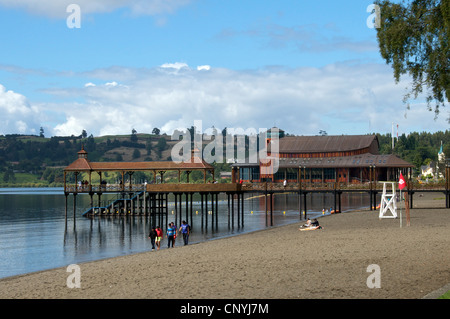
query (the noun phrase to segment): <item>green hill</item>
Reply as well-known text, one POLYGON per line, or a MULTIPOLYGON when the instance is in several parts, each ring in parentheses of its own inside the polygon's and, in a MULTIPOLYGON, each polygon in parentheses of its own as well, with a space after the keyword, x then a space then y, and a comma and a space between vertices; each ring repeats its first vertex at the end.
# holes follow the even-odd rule
MULTIPOLYGON (((134 132, 129 135, 115 135, 95 137, 86 135, 61 137, 56 136, 47 138, 42 136, 24 135, 15 134, 0 136, 0 187, 39 186, 61 186, 63 182, 63 169, 77 158, 77 152, 83 147, 89 154, 89 161, 171 161, 171 150, 176 141, 171 141, 171 137, 167 135, 151 134, 138 134, 134 132)), ((400 136, 393 150, 391 143, 391 134, 377 134, 380 145, 380 153, 385 154, 393 153, 411 163, 415 164, 417 174, 421 166, 430 161, 435 161, 442 142, 444 146, 444 153, 450 158, 450 130, 443 132, 430 133, 426 132, 409 134, 400 136)), ((214 163, 216 171, 214 176, 219 176, 220 172, 230 170, 229 164, 214 163)), ((195 179, 195 174, 190 180, 195 179)), ((111 179, 116 178, 109 175, 111 179)))

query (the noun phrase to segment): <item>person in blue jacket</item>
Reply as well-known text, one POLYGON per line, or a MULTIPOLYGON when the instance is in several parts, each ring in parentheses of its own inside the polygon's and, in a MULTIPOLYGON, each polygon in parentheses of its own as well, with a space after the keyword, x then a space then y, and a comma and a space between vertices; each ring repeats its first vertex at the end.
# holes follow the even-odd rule
POLYGON ((167 228, 166 238, 168 238, 168 248, 172 247, 173 249, 174 245, 174 237, 176 229, 171 225, 173 224, 168 224, 168 230, 167 228))
POLYGON ((182 233, 183 237, 184 245, 188 245, 188 241, 190 232, 190 228, 189 224, 186 223, 183 219, 182 224, 179 230, 182 233))

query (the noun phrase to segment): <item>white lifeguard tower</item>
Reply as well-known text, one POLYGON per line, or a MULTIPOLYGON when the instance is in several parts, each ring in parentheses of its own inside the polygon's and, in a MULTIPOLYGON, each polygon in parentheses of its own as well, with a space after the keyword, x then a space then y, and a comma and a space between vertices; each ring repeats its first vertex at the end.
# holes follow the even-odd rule
POLYGON ((396 194, 395 189, 395 182, 380 182, 383 183, 383 191, 381 199, 379 217, 379 219, 386 218, 397 218, 396 194), (389 190, 388 186, 391 185, 389 190), (390 212, 391 214, 387 213, 390 212))

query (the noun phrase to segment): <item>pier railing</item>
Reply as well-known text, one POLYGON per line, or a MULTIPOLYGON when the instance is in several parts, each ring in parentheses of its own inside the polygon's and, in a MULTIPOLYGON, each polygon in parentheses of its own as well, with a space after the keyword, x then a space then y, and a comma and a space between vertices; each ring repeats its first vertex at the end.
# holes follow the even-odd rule
MULTIPOLYGON (((324 191, 383 191, 383 185, 381 181, 378 182, 354 183, 336 182, 316 183, 304 182, 300 183, 290 182, 286 184, 273 182, 253 183, 245 183, 241 184, 237 183, 200 184, 190 183, 137 184, 127 185, 120 184, 82 185, 77 185, 67 184, 65 188, 65 193, 102 193, 139 192, 143 191, 156 192, 225 192, 248 191, 263 192, 265 191, 272 192, 324 191)), ((417 191, 448 191, 444 182, 420 183, 416 181, 408 181, 407 189, 417 191)))
MULTIPOLYGON (((337 182, 317 183, 304 182, 300 183, 291 182, 285 185, 282 183, 274 183, 270 182, 264 183, 246 183, 242 184, 242 191, 266 191, 270 192, 274 191, 278 192, 283 191, 289 192, 306 191, 332 191, 336 190, 343 191, 383 191, 383 184, 381 180, 376 182, 356 183, 337 182)), ((423 183, 408 181, 407 190, 422 191, 446 191, 445 184, 440 182, 434 183, 423 183)))
POLYGON ((124 185, 120 184, 94 185, 96 184, 89 185, 65 185, 65 193, 101 193, 105 192, 106 193, 111 192, 109 193, 128 192, 135 192, 144 191, 146 185, 142 184, 124 185))

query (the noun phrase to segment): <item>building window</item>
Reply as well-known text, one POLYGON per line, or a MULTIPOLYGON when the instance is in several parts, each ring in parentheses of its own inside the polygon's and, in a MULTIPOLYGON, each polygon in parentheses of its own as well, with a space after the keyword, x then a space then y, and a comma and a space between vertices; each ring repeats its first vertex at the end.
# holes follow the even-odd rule
POLYGON ((297 180, 298 176, 298 169, 290 168, 288 168, 287 171, 287 180, 297 180))
POLYGON ((254 180, 259 180, 260 178, 260 172, 259 167, 252 167, 251 170, 251 175, 252 173, 251 179, 254 180))
POLYGON ((333 168, 325 168, 324 171, 324 180, 334 180, 335 178, 335 169, 333 168))

